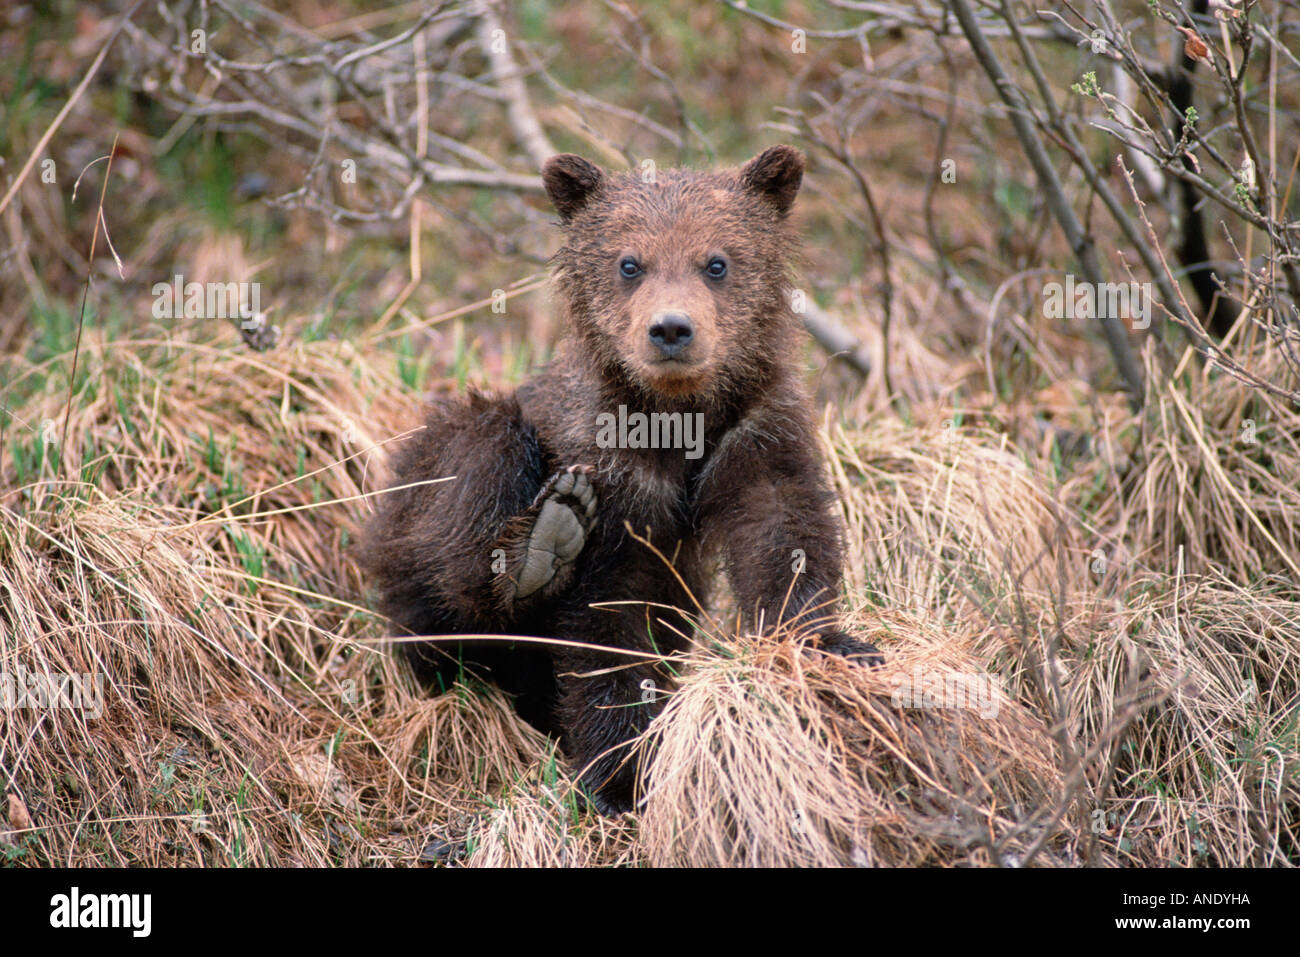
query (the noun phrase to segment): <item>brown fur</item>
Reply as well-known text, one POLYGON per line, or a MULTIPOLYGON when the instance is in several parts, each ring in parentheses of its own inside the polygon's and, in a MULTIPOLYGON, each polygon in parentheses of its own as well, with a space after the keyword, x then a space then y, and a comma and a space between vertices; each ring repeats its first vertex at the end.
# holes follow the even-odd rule
MULTIPOLYGON (((787 216, 802 177, 803 157, 791 147, 772 147, 738 171, 665 170, 651 183, 634 174, 611 176, 576 155, 553 157, 542 176, 565 229, 566 242, 554 259, 555 278, 570 332, 553 362, 511 396, 474 395, 438 403, 394 462, 395 484, 454 475, 457 481, 383 495, 367 538, 367 562, 385 614, 415 636, 488 632, 543 636, 626 649, 671 651, 691 632, 687 619, 641 603, 692 608, 678 575, 701 601, 706 597, 711 555, 721 558, 749 627, 824 615, 842 579, 843 545, 815 441, 815 426, 796 360, 803 333, 789 306, 789 264, 796 244, 787 216), (580 464, 599 494, 595 518, 578 558, 543 589, 520 599, 513 590, 548 478, 580 464), (703 455, 690 459, 683 449, 601 448, 596 417, 624 405, 631 412, 703 413, 703 455), (667 313, 688 317, 694 335, 678 356, 666 357, 647 332, 667 313), (631 537, 630 527, 674 560, 673 570, 631 537), (620 274, 620 261, 632 256, 643 271, 631 280, 620 274), (726 275, 718 280, 704 272, 713 257, 726 261, 726 275), (805 557, 801 575, 792 573, 800 553, 805 557)), ((461 645, 453 651, 515 694, 524 717, 558 733, 600 807, 611 811, 633 804, 635 776, 620 747, 644 730, 657 706, 641 702, 645 678, 665 688, 666 676, 648 665, 609 671, 628 660, 587 650, 461 645)), ((838 632, 823 636, 823 647, 864 657, 875 650, 838 632)), ((451 673, 428 646, 415 645, 417 664, 446 681, 451 673)))

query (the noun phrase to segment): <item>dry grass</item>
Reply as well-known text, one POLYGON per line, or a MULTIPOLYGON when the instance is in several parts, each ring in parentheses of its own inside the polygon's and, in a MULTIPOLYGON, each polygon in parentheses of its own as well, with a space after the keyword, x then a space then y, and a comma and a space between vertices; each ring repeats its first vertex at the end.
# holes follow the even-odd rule
MULTIPOLYGON (((360 586, 346 549, 362 510, 360 496, 383 462, 374 436, 395 434, 397 385, 377 376, 346 343, 303 344, 265 356, 250 355, 232 341, 204 345, 119 342, 93 344, 86 352, 86 381, 75 400, 62 467, 85 482, 57 481, 51 456, 19 485, 17 457, 32 469, 38 446, 13 454, 33 433, 10 433, 0 525, 0 588, 5 592, 3 670, 105 674, 105 715, 97 721, 71 711, 14 710, 5 714, 3 771, 6 786, 21 797, 38 827, 5 835, 6 849, 19 860, 79 863, 355 864, 414 859, 423 827, 476 800, 479 790, 506 785, 544 752, 546 743, 519 722, 499 695, 464 689, 430 701, 377 645, 382 631, 356 599, 360 586)), ((62 392, 52 388, 19 414, 34 423, 57 419, 62 392)))
POLYGON ((412 397, 387 374, 391 359, 371 344, 290 341, 267 354, 249 353, 233 333, 214 342, 98 340, 88 334, 61 461, 42 424, 62 421, 67 381, 39 367, 4 436, 0 481, 0 669, 105 675, 103 716, 56 709, 0 711, 0 784, 10 796, 0 851, 17 864, 413 864, 434 834, 466 842, 468 865, 857 865, 1296 864, 1300 820, 1300 597, 1294 579, 1298 415, 1220 377, 1184 374, 1159 387, 1144 418, 1119 423, 1099 453, 1063 463, 1048 442, 1016 442, 979 418, 957 424, 933 410, 906 424, 888 411, 853 427, 827 419, 826 447, 852 540, 846 595, 856 630, 886 650, 888 665, 870 672, 802 650, 798 637, 705 639, 680 663, 681 681, 650 731, 659 758, 643 767, 649 798, 636 819, 605 820, 583 810, 551 744, 519 721, 498 692, 464 685, 430 698, 386 652, 348 551, 371 492, 382 485, 383 442, 411 425, 412 397), (897 695, 915 679, 946 682, 988 681, 986 707, 911 707, 897 695), (1257 420, 1258 445, 1234 445, 1243 417, 1257 420))
POLYGON ((795 639, 730 641, 727 654, 701 652, 689 665, 687 677, 649 733, 660 749, 647 770, 648 797, 640 828, 650 863, 666 865, 831 866, 940 864, 958 858, 989 863, 987 837, 1009 828, 1032 807, 1052 801, 1059 784, 1051 740, 1043 724, 995 690, 982 716, 971 710, 901 707, 894 702, 894 690, 920 672, 940 678, 978 673, 980 665, 966 653, 967 641, 893 614, 860 626, 872 640, 905 640, 892 650, 886 668, 869 672, 837 659, 803 651, 795 639))

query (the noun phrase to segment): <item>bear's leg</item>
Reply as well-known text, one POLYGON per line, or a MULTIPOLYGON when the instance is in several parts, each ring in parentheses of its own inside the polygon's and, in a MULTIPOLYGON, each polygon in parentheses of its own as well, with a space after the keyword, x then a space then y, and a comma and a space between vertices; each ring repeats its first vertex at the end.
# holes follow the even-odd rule
POLYGON ((510 618, 497 607, 497 580, 503 570, 504 552, 497 552, 498 540, 510 522, 529 510, 546 479, 545 457, 533 427, 525 421, 515 399, 473 394, 465 400, 446 400, 433 404, 423 428, 403 439, 394 456, 392 489, 375 498, 376 514, 367 528, 363 557, 370 577, 378 590, 380 611, 414 635, 500 631, 510 618))
POLYGON ((782 625, 817 634, 816 648, 866 666, 880 666, 885 659, 874 645, 841 631, 833 610, 845 561, 842 523, 835 513, 835 497, 825 477, 816 443, 808 440, 816 432, 811 422, 784 418, 749 426, 749 431, 768 435, 771 441, 763 445, 735 441, 720 454, 700 492, 699 520, 704 536, 721 541, 728 575, 747 627, 771 632, 782 625))
MULTIPOLYGON (((435 402, 423 427, 402 442, 393 461, 393 490, 376 498, 376 515, 367 529, 362 559, 379 594, 379 609, 408 635, 505 634, 545 635, 551 632, 544 600, 567 583, 596 509, 595 491, 585 471, 565 469, 547 479, 548 465, 534 428, 525 420, 515 399, 474 394, 465 399, 435 402), (522 578, 525 584, 522 596, 516 583, 522 578)), ((402 642, 401 648, 428 687, 446 689, 468 670, 515 694, 521 715, 547 730, 555 691, 550 651, 525 643, 402 642)))
POLYGON ((611 816, 634 808, 637 799, 638 757, 632 746, 661 708, 659 690, 665 683, 663 678, 650 666, 608 671, 626 663, 626 659, 598 658, 589 653, 575 654, 557 653, 556 668, 558 690, 557 723, 562 730, 564 750, 597 811, 611 816))

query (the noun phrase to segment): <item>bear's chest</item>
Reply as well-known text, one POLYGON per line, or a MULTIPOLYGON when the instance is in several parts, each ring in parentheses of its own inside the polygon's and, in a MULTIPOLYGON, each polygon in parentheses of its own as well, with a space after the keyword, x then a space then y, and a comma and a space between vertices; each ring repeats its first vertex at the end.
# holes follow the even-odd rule
POLYGON ((601 514, 616 521, 620 528, 626 523, 638 531, 647 528, 677 537, 687 537, 694 525, 696 498, 692 470, 677 459, 666 456, 659 460, 652 457, 625 458, 597 471, 596 478, 604 506, 601 514))

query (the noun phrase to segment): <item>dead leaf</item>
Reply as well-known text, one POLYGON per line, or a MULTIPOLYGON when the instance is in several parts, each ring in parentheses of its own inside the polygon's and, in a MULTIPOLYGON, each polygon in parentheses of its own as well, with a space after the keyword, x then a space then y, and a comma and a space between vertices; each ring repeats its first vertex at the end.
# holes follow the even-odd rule
POLYGON ((15 792, 8 792, 8 819, 13 828, 17 830, 23 830, 33 828, 33 823, 24 801, 15 792))
POLYGON ((295 775, 321 798, 333 801, 343 807, 349 807, 353 803, 346 778, 340 769, 323 754, 311 750, 289 755, 289 765, 295 775))
POLYGON ((1184 52, 1187 57, 1194 61, 1210 61, 1209 48, 1203 39, 1192 29, 1188 27, 1177 27, 1186 37, 1184 52))

